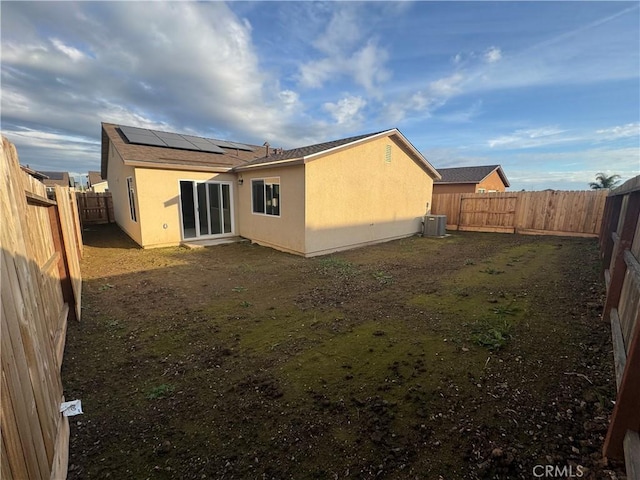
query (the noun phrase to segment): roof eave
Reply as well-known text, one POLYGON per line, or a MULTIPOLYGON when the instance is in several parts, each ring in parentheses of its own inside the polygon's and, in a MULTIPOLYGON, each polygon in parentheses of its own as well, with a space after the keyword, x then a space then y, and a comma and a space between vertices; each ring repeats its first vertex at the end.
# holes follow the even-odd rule
POLYGON ((292 159, 278 160, 269 162, 247 165, 241 165, 233 168, 232 170, 235 172, 239 172, 251 170, 256 170, 264 168, 277 167, 284 166, 297 165, 305 163, 305 157, 298 157, 292 159))
POLYGON ((477 184, 481 182, 482 181, 444 181, 440 180, 442 181, 434 181, 435 184, 445 185, 446 184, 477 184))
POLYGON ((202 172, 223 173, 232 172, 233 168, 231 167, 200 165, 193 165, 174 163, 164 163, 150 162, 138 160, 123 159, 124 165, 142 168, 166 170, 176 170, 202 172))

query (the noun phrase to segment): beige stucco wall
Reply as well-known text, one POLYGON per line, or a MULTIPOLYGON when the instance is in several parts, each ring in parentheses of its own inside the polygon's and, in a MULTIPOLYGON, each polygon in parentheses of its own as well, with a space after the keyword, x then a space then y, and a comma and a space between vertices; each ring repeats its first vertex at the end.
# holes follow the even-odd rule
POLYGON ((135 194, 136 207, 138 207, 138 193, 135 175, 134 168, 129 166, 125 166, 121 157, 111 142, 109 146, 109 151, 107 179, 113 200, 114 215, 116 222, 124 232, 125 231, 137 244, 142 245, 140 225, 140 217, 138 214, 138 223, 131 220, 126 178, 133 177, 135 194))
POLYGON ((481 183, 479 183, 476 189, 476 193, 480 189, 484 188, 486 192, 493 190, 497 192, 505 192, 505 186, 496 170, 494 171, 486 177, 481 183))
POLYGON ((239 234, 257 243, 293 253, 304 254, 305 192, 305 178, 303 165, 295 165, 286 167, 262 169, 242 172, 237 175, 243 179, 243 184, 237 188, 238 194, 238 216, 239 234), (258 214, 252 213, 251 189, 251 180, 272 177, 280 177, 280 216, 258 214))
POLYGON ((96 193, 103 193, 107 191, 108 189, 108 183, 107 181, 103 181, 92 185, 91 190, 96 193))
MULTIPOLYGON (((176 170, 169 170, 142 168, 136 168, 136 181, 138 192, 139 215, 141 228, 141 245, 146 248, 176 245, 183 241, 180 211, 180 191, 179 180, 229 182, 231 186, 231 195, 234 215, 237 210, 236 195, 238 188, 235 175, 226 173, 191 172, 176 170)), ((234 219, 235 231, 228 235, 237 234, 237 215, 234 219)))
POLYGON ((432 200, 433 180, 402 146, 387 136, 367 142, 349 149, 313 160, 306 164, 305 178, 306 184, 305 200, 306 210, 305 252, 307 256, 319 255, 357 246, 408 236, 421 231, 421 220, 426 212, 426 204, 432 200), (386 161, 386 145, 391 145, 391 162, 386 161))

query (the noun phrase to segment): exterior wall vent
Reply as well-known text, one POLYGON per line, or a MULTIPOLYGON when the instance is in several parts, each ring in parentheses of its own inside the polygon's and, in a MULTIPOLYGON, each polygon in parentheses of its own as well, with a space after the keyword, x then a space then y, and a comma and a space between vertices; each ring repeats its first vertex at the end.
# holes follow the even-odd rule
POLYGON ((390 164, 391 162, 392 154, 392 150, 391 145, 386 145, 385 150, 385 163, 390 164))

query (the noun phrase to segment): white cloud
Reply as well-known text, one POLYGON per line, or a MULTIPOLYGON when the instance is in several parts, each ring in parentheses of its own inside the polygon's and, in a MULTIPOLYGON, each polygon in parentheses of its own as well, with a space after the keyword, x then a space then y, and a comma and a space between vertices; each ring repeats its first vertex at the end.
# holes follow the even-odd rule
POLYGON ((357 84, 363 86, 367 91, 371 93, 375 91, 378 85, 382 84, 390 78, 390 72, 383 66, 388 59, 388 54, 385 49, 378 48, 374 42, 370 40, 364 47, 353 55, 349 62, 353 76, 357 84))
POLYGON ((347 63, 344 60, 325 58, 320 60, 309 62, 300 66, 298 80, 302 87, 311 88, 319 88, 334 75, 345 69, 344 65, 347 63))
POLYGON ((351 77, 356 85, 363 87, 368 93, 376 96, 380 96, 379 86, 390 78, 390 72, 386 69, 385 64, 389 57, 386 50, 377 46, 374 41, 370 40, 362 47, 349 56, 342 56, 328 57, 306 63, 300 66, 298 80, 301 86, 307 88, 321 88, 330 80, 342 76, 351 77))
POLYGON ((76 62, 86 58, 85 54, 76 48, 65 44, 60 40, 54 37, 51 41, 55 48, 64 54, 68 57, 73 61, 76 62))
POLYGON ((417 113, 423 116, 430 116, 433 111, 445 104, 448 99, 462 91, 462 86, 466 80, 464 75, 459 72, 455 73, 431 82, 427 86, 426 91, 419 90, 413 93, 388 104, 385 109, 385 115, 391 122, 396 123, 401 121, 409 115, 417 113))
POLYGON ((487 141, 487 145, 492 148, 509 148, 509 149, 542 147, 549 145, 569 143, 572 142, 599 143, 633 137, 640 135, 640 123, 630 123, 625 125, 606 128, 593 131, 571 131, 554 126, 546 126, 537 128, 525 129, 519 129, 510 134, 496 137, 487 141))
POLYGON ((484 60, 488 63, 494 63, 499 61, 502 57, 502 53, 500 48, 493 46, 492 45, 484 54, 484 60))
POLYGON ((362 97, 356 96, 348 96, 335 103, 326 102, 322 107, 331 114, 338 125, 347 126, 353 126, 362 120, 361 110, 366 106, 367 102, 362 97))
POLYGON ((361 39, 363 35, 360 24, 360 17, 356 9, 349 3, 338 4, 326 29, 313 43, 317 49, 328 55, 340 55, 344 50, 353 46, 361 39))
POLYGON ((567 131, 553 127, 542 127, 533 129, 519 129, 509 135, 504 135, 488 140, 487 145, 492 148, 498 147, 517 148, 526 148, 537 147, 562 142, 576 140, 573 137, 569 138, 560 135, 567 131))
POLYGON ((335 3, 335 9, 325 29, 312 43, 315 48, 324 55, 319 58, 300 65, 297 79, 300 85, 305 88, 322 88, 328 81, 342 77, 351 78, 355 84, 361 86, 371 95, 380 96, 379 86, 390 78, 390 73, 385 65, 389 58, 386 48, 379 47, 374 37, 367 37, 367 27, 363 21, 363 8, 354 3, 335 3))
POLYGON ((640 136, 640 122, 636 122, 604 129, 596 130, 596 134, 598 135, 597 140, 612 140, 616 139, 636 136, 640 136))
POLYGON ((456 72, 451 75, 434 81, 429 84, 429 91, 435 96, 447 98, 453 96, 461 91, 461 85, 465 77, 460 72, 456 72))

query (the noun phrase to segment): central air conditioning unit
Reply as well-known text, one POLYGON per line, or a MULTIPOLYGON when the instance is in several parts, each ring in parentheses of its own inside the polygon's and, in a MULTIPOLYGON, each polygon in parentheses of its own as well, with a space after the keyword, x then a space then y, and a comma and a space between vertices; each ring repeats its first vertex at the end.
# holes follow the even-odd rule
POLYGON ((425 215, 423 219, 423 228, 422 237, 444 237, 446 234, 446 215, 425 215))

